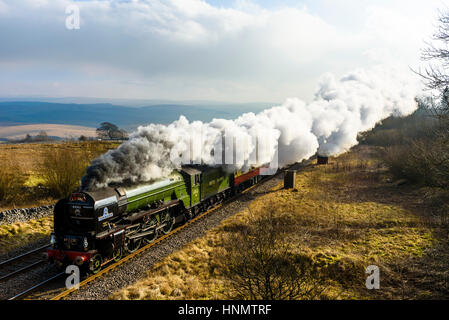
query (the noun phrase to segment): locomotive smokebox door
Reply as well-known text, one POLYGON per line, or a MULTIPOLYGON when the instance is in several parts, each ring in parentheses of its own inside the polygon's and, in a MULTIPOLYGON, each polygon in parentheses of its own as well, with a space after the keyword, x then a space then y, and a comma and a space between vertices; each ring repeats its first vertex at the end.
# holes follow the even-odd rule
POLYGON ((124 229, 113 234, 113 238, 114 248, 118 248, 123 247, 124 243, 125 235, 124 229))

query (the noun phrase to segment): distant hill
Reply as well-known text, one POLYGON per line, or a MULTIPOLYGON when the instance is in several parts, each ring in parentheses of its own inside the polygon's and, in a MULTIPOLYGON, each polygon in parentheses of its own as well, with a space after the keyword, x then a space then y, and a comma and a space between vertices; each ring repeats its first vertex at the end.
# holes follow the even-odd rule
POLYGON ((240 108, 264 108, 278 104, 271 102, 261 102, 241 103, 203 100, 186 100, 182 101, 180 100, 146 99, 128 99, 106 98, 73 97, 60 97, 58 98, 54 97, 32 96, 24 96, 22 97, 0 97, 0 102, 18 102, 16 101, 25 102, 42 102, 66 104, 110 104, 118 106, 131 107, 144 107, 158 105, 176 105, 191 106, 204 107, 212 109, 216 107, 223 108, 221 107, 231 108, 235 107, 240 108))
POLYGON ((180 115, 184 115, 190 120, 210 121, 214 118, 218 118, 233 119, 246 112, 258 112, 269 106, 269 104, 217 104, 210 107, 178 104, 160 104, 133 108, 106 103, 86 104, 64 103, 56 103, 33 101, 8 101, 6 102, 0 102, 0 126, 14 125, 37 124, 43 123, 50 124, 56 124, 75 125, 96 128, 100 123, 105 121, 110 122, 128 130, 136 128, 137 126, 152 123, 159 123, 166 124, 178 119, 180 115))

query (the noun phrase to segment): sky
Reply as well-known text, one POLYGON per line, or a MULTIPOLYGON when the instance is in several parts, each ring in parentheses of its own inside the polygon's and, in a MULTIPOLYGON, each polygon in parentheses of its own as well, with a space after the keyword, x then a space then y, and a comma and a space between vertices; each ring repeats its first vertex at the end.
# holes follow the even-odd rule
POLYGON ((420 50, 430 38, 437 24, 438 11, 447 8, 447 1, 437 0, 369 0, 259 0, 206 0, 168 0, 164 1, 132 0, 71 1, 67 0, 0 0, 0 97, 85 97, 135 99, 199 100, 235 102, 267 102, 282 103, 287 97, 298 97, 307 101, 313 98, 320 79, 329 72, 339 76, 355 69, 379 65, 394 66, 407 71, 421 67, 420 50), (80 19, 79 29, 68 29, 66 8, 71 5, 79 7, 80 19))

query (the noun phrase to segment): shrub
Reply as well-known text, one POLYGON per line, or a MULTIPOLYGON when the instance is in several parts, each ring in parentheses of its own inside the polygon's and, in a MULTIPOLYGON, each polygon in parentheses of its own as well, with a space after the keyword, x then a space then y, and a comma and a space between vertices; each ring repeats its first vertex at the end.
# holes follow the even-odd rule
POLYGON ((230 297, 240 299, 286 300, 293 299, 311 299, 317 297, 324 289, 319 283, 318 271, 312 260, 306 255, 295 253, 285 237, 286 233, 292 226, 291 222, 275 219, 270 213, 265 216, 251 221, 249 227, 240 230, 230 235, 223 243, 223 252, 219 254, 220 268, 222 273, 230 283, 233 291, 228 293, 230 297))
POLYGON ((440 137, 432 140, 417 140, 411 141, 409 145, 394 146, 386 148, 383 154, 383 160, 387 166, 391 174, 397 178, 404 178, 412 182, 418 183, 429 186, 441 187, 445 187, 449 186, 449 147, 448 138, 440 137))
POLYGON ((397 129, 385 129, 371 132, 363 137, 363 143, 368 145, 379 146, 386 146, 397 145, 401 143, 404 139, 403 135, 401 131, 397 129))
POLYGON ((87 150, 82 148, 77 150, 69 147, 66 145, 61 148, 58 148, 43 154, 40 169, 44 181, 44 185, 48 188, 52 196, 57 197, 64 197, 69 195, 71 191, 78 187, 81 177, 85 174, 85 170, 89 162, 89 154, 87 150))
POLYGON ((417 111, 411 115, 404 117, 390 117, 377 124, 374 129, 359 134, 358 139, 360 143, 369 145, 386 147, 396 145, 404 145, 409 143, 410 139, 416 140, 419 139, 427 139, 432 138, 435 134, 435 130, 438 126, 438 120, 434 117, 432 117, 432 104, 421 102, 417 111))
POLYGON ((7 162, 0 166, 0 203, 7 204, 13 202, 22 200, 21 189, 23 185, 25 180, 19 169, 17 166, 7 162))

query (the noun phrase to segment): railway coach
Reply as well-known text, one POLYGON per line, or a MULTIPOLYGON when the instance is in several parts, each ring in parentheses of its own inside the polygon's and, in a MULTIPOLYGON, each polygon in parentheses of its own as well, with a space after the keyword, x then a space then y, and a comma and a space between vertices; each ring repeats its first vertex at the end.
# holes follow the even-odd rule
POLYGON ((144 245, 152 242, 161 234, 168 234, 176 224, 184 223, 202 212, 262 180, 261 167, 251 169, 247 172, 226 173, 221 167, 195 166, 184 166, 178 171, 173 171, 170 176, 151 183, 134 186, 113 186, 93 191, 75 191, 68 197, 58 201, 54 210, 54 231, 51 236, 52 248, 46 251, 47 258, 61 267, 71 264, 76 264, 91 273, 98 273, 104 265, 112 261, 119 261, 124 255, 134 252, 144 245))

